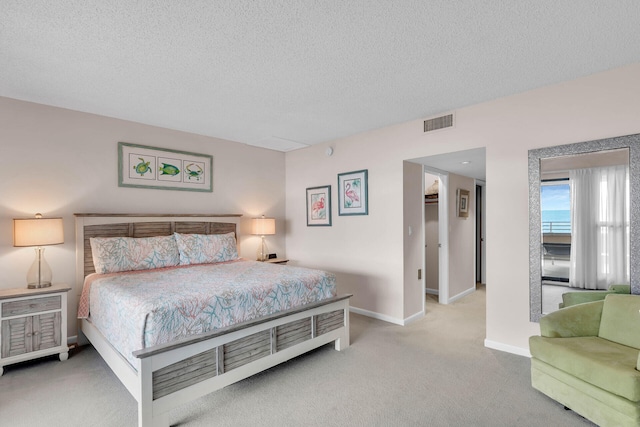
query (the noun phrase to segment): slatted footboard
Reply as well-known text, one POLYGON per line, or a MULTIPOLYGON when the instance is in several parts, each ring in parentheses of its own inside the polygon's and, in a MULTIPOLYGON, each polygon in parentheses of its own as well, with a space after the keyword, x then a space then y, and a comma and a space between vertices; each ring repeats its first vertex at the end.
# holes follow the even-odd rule
POLYGON ((330 342, 335 342, 336 349, 341 350, 349 346, 349 327, 348 302, 350 295, 330 299, 303 307, 186 340, 143 350, 133 354, 141 360, 139 375, 141 382, 139 405, 139 426, 168 426, 166 416, 168 411, 182 404, 224 387, 330 342))

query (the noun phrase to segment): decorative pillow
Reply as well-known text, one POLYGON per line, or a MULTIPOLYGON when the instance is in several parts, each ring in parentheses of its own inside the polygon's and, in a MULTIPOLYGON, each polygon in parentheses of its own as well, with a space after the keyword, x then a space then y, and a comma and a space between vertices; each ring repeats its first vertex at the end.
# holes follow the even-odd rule
POLYGON ((134 238, 126 237, 90 238, 90 242, 94 266, 97 273, 108 273, 159 268, 163 267, 176 266, 180 264, 180 257, 175 237, 171 235, 145 238, 134 238))
POLYGON ((233 233, 206 235, 200 234, 186 234, 174 233, 179 251, 181 265, 186 265, 208 263, 212 263, 235 260, 238 256, 235 235, 233 233))

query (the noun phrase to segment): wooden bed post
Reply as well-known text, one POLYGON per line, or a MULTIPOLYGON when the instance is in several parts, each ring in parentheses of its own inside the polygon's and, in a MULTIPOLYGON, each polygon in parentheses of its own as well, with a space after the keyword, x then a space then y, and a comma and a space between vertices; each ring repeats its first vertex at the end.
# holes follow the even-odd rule
POLYGON ((138 402, 138 427, 153 427, 153 397, 152 380, 151 359, 141 359, 140 362, 139 373, 138 377, 140 386, 140 392, 138 402))
POLYGON ((339 338, 335 342, 335 348, 337 351, 341 351, 349 347, 350 343, 350 337, 349 314, 349 300, 347 299, 344 303, 344 328, 343 332, 339 338))
POLYGON ((153 398, 153 387, 152 358, 142 358, 140 361, 139 375, 140 381, 140 397, 138 401, 138 427, 169 427, 167 412, 161 411, 154 405, 153 398))

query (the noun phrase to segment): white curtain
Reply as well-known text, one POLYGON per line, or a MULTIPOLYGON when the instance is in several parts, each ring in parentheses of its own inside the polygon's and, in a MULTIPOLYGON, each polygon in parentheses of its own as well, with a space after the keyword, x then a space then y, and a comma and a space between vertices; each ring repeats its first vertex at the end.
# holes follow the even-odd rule
POLYGON ((571 287, 587 289, 608 289, 611 284, 629 284, 629 201, 628 166, 600 167, 574 170, 570 171, 571 205, 571 224, 572 228, 569 283, 571 287))

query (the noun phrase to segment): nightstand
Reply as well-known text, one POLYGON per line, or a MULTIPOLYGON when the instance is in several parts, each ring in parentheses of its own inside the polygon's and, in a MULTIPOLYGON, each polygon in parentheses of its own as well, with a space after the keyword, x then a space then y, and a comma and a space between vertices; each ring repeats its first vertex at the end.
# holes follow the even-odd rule
POLYGON ((281 258, 271 258, 273 259, 268 259, 264 261, 268 263, 281 264, 287 264, 289 261, 289 259, 281 258))
POLYGON ((0 375, 3 375, 3 367, 10 364, 58 353, 61 361, 67 360, 68 356, 67 337, 67 293, 71 288, 66 285, 54 285, 50 287, 34 289, 21 288, 0 290, 0 375))

